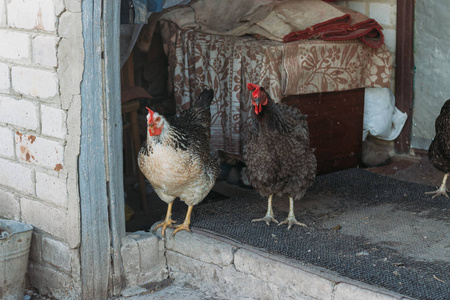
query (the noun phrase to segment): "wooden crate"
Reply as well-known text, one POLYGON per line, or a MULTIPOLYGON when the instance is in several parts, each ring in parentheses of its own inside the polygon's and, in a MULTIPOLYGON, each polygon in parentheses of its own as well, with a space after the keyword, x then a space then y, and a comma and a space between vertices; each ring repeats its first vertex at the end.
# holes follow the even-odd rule
POLYGON ((288 96, 281 101, 284 103, 299 108, 301 112, 308 115, 307 121, 309 126, 311 147, 315 149, 315 153, 318 163, 317 174, 324 174, 339 170, 355 167, 359 165, 361 160, 364 107, 364 89, 356 89, 347 91, 288 96))

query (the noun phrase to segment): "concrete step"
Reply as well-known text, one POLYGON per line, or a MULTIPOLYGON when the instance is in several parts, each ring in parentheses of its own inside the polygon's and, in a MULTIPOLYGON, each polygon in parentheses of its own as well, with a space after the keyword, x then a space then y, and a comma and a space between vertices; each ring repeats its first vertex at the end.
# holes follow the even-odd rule
POLYGON ((182 283, 172 284, 165 287, 160 290, 152 292, 145 289, 141 290, 135 288, 124 292, 125 294, 129 293, 134 295, 127 296, 123 296, 118 300, 161 300, 174 299, 193 300, 197 300, 216 299, 211 297, 210 297, 205 293, 196 288, 192 287, 187 284, 182 283))
MULTIPOLYGON (((174 287, 166 290, 166 293, 185 293, 203 299, 300 299, 367 300, 374 299, 381 300, 394 299, 403 300, 411 298, 374 286, 343 277, 330 271, 266 252, 236 242, 208 231, 193 229, 191 233, 182 230, 172 237, 172 229, 167 229, 164 241, 165 253, 169 275, 174 282, 174 287), (190 287, 187 291, 181 287, 190 287)), ((156 235, 161 238, 161 231, 157 230, 156 235)), ((146 299, 160 299, 158 298, 142 298, 146 299)), ((165 293, 163 289, 160 294, 165 293)))

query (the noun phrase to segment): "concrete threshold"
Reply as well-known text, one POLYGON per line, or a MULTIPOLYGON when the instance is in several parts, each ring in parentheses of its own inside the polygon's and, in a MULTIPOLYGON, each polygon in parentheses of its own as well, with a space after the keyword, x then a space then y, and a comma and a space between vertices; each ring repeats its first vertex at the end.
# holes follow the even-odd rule
MULTIPOLYGON (((190 300, 205 299, 299 299, 310 300, 314 299, 341 300, 371 300, 400 299, 404 300, 412 298, 381 288, 347 278, 325 269, 304 264, 300 261, 290 259, 254 248, 226 238, 205 230, 192 229, 192 233, 182 231, 172 236, 173 229, 167 229, 164 243, 168 274, 173 281, 172 285, 154 293, 140 296, 133 296, 133 299, 161 299, 165 296, 174 296, 190 300)), ((155 234, 162 239, 160 228, 155 234)))

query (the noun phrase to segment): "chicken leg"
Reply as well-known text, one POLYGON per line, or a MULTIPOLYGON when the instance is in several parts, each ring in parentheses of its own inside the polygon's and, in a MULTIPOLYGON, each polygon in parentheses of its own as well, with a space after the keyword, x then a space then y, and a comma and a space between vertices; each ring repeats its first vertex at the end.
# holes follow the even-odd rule
POLYGON ((447 193, 447 189, 446 184, 447 178, 449 174, 450 173, 446 173, 444 176, 443 180, 440 186, 436 191, 427 192, 424 194, 435 194, 432 198, 432 199, 440 195, 444 195, 445 197, 449 198, 448 194, 447 193))
POLYGON ((183 223, 179 225, 176 226, 176 228, 173 233, 172 236, 179 231, 184 230, 191 232, 190 231, 189 227, 190 223, 191 213, 192 213, 193 207, 191 204, 189 207, 188 205, 188 211, 187 211, 185 219, 183 223))
POLYGON ((168 203, 168 207, 165 220, 159 224, 154 228, 154 232, 155 231, 160 227, 164 227, 162 229, 162 236, 164 239, 165 233, 165 231, 167 227, 172 227, 172 223, 173 224, 177 222, 171 219, 171 218, 173 202, 168 203))
POLYGON ((273 194, 270 194, 268 198, 268 207, 266 215, 262 218, 257 219, 253 219, 252 222, 265 221, 267 225, 270 225, 270 222, 280 223, 274 218, 272 206, 272 202, 273 194))
POLYGON ((284 224, 288 224, 288 230, 293 226, 291 225, 296 225, 308 227, 304 224, 297 221, 295 217, 294 210, 294 201, 292 197, 290 195, 289 197, 290 205, 288 217, 282 222, 277 226, 279 226, 284 224))

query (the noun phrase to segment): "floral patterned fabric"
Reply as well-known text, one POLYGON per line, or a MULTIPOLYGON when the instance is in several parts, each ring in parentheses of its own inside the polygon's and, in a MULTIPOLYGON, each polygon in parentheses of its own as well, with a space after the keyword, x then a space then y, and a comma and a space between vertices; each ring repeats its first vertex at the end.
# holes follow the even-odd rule
POLYGON ((195 98, 204 88, 213 88, 216 94, 211 107, 212 117, 212 132, 211 144, 216 149, 240 156, 242 152, 242 139, 251 111, 250 93, 246 88, 247 83, 255 83, 265 88, 276 102, 289 95, 339 91, 368 87, 389 87, 392 62, 391 55, 384 45, 378 49, 370 48, 358 40, 331 42, 316 40, 294 42, 286 44, 268 40, 259 40, 249 36, 242 37, 211 35, 197 32, 193 30, 181 30, 174 23, 163 22, 163 36, 169 59, 169 90, 174 94, 178 111, 189 108, 191 99, 195 98))

